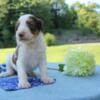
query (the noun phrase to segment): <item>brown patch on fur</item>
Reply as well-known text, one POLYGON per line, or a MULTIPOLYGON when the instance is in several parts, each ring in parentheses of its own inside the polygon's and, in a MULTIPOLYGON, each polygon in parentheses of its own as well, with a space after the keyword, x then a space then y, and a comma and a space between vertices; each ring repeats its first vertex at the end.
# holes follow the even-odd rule
POLYGON ((29 28, 32 33, 32 34, 36 35, 40 34, 38 33, 43 30, 42 25, 42 21, 39 19, 33 16, 30 16, 26 23, 27 23, 27 24, 29 28))
POLYGON ((36 21, 36 26, 39 31, 43 31, 43 24, 42 19, 41 21, 38 17, 36 21))
POLYGON ((18 57, 18 48, 20 47, 17 47, 15 52, 12 57, 12 61, 16 66, 16 64, 18 57))

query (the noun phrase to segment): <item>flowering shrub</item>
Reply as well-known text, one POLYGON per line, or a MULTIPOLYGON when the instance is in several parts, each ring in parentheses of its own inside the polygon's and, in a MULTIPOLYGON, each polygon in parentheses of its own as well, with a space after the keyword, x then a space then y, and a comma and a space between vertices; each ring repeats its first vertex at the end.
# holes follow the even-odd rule
POLYGON ((66 55, 65 56, 65 61, 66 65, 65 68, 65 72, 67 75, 78 76, 86 76, 91 75, 95 73, 95 66, 96 68, 94 56, 89 52, 81 48, 77 48, 75 49, 70 49, 66 55))
POLYGON ((45 40, 47 45, 49 46, 54 45, 56 40, 55 35, 48 33, 45 35, 45 40))

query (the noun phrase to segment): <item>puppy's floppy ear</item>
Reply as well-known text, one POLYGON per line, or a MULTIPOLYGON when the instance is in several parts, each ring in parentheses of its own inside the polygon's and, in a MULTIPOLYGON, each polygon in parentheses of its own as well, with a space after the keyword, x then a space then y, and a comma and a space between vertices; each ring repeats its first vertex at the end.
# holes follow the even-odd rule
POLYGON ((43 21, 41 19, 37 18, 36 21, 36 26, 37 30, 42 31, 43 31, 43 21))

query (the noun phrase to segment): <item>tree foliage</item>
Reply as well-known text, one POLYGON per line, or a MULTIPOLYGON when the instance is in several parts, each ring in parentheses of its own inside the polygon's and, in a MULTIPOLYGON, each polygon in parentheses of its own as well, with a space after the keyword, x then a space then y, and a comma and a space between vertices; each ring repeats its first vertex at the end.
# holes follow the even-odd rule
POLYGON ((73 4, 73 6, 77 13, 77 17, 78 15, 76 22, 78 28, 82 30, 82 31, 85 35, 89 33, 91 34, 92 33, 96 33, 98 36, 100 33, 99 29, 100 27, 100 13, 96 11, 99 6, 95 3, 87 4, 89 5, 81 4, 78 2, 77 2, 73 4))
POLYGON ((65 2, 65 0, 0 0, 0 47, 11 47, 15 46, 15 24, 18 17, 24 14, 30 13, 33 14, 38 17, 42 19, 44 23, 44 32, 49 32, 54 29, 72 29, 77 27, 78 28, 84 32, 85 34, 90 33, 96 33, 99 37, 100 33, 100 13, 99 13, 95 10, 100 6, 94 3, 86 5, 85 4, 81 4, 78 2, 74 3, 70 8, 65 2))

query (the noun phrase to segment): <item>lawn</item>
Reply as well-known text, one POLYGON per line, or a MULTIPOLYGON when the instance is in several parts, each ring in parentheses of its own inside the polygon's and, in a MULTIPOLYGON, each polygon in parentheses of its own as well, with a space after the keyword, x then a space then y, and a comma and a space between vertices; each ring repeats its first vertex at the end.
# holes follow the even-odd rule
MULTIPOLYGON (((47 47, 47 61, 50 62, 63 62, 64 60, 64 56, 68 49, 70 48, 74 48, 79 47, 87 49, 89 51, 95 55, 96 63, 99 64, 100 64, 100 43, 88 43, 86 44, 75 44, 65 45, 55 46, 47 47)), ((5 58, 8 53, 13 53, 15 49, 11 48, 9 49, 10 48, 6 49, 0 49, 0 63, 4 63, 5 62, 5 58)))

